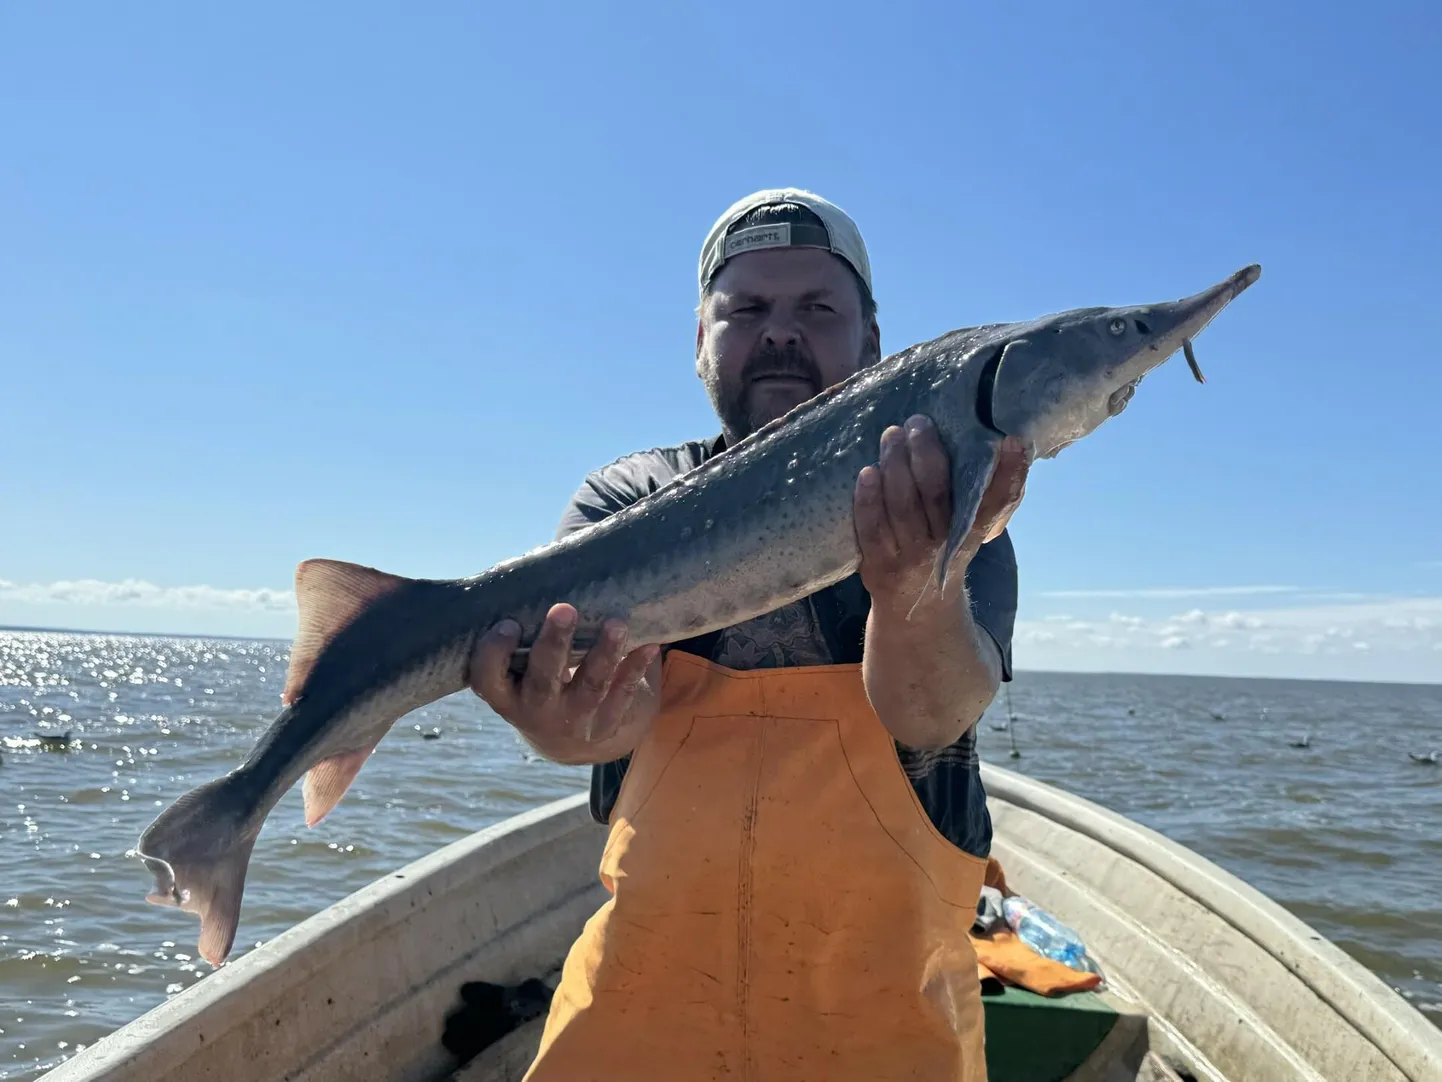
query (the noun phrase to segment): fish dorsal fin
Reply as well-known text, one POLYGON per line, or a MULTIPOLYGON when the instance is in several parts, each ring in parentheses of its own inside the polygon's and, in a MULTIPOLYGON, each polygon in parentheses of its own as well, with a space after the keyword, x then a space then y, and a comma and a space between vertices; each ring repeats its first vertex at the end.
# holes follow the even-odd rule
POLYGON ((286 683, 282 695, 282 704, 289 705, 295 701, 317 659, 326 646, 370 604, 404 586, 411 580, 352 563, 323 559, 311 559, 298 564, 295 576, 295 592, 298 610, 298 630, 292 645, 286 683))

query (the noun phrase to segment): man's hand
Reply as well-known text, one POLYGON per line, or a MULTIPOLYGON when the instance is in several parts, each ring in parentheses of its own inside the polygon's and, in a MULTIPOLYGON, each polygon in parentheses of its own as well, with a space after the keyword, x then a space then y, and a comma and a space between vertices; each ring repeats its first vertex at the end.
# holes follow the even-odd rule
MULTIPOLYGON (((952 510, 950 460, 931 421, 922 415, 910 417, 904 428, 892 425, 881 434, 879 467, 866 466, 859 474, 854 499, 854 514, 861 557, 860 575, 874 602, 892 611, 910 612, 923 592, 949 534, 952 510)), ((1000 446, 988 486, 983 495, 971 527, 956 556, 961 573, 982 544, 999 536, 1023 497, 1029 463, 1021 442, 1007 436, 1000 446)))
POLYGON ((519 639, 520 627, 512 620, 501 621, 479 640, 471 661, 471 688, 545 757, 570 764, 612 761, 633 750, 656 711, 660 678, 660 647, 652 644, 626 654, 627 624, 616 619, 604 623, 601 636, 572 675, 568 671, 577 611, 570 604, 553 605, 531 649, 525 674, 518 680, 508 669, 519 639))
POLYGON ((975 723, 993 697, 1002 675, 1000 658, 993 640, 974 623, 965 584, 967 568, 981 545, 999 535, 1022 498, 1029 463, 1024 448, 1014 438, 1003 441, 972 524, 949 569, 947 596, 925 592, 949 533, 952 504, 949 459, 932 424, 924 417, 910 417, 904 429, 893 426, 882 434, 879 466, 862 469, 855 488, 854 513, 861 555, 860 576, 872 599, 863 652, 862 673, 867 695, 880 720, 899 743, 910 748, 943 748, 955 742, 975 723))

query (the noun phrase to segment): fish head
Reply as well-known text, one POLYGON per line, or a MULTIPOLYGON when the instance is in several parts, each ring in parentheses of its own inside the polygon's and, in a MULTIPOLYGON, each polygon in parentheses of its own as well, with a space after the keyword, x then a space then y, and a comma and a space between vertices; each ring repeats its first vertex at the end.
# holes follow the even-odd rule
POLYGON ((1253 263, 1206 290, 1178 300, 1145 306, 1084 308, 1056 314, 1016 327, 990 359, 982 383, 979 407, 983 421, 1002 434, 1019 437, 1035 458, 1048 458, 1089 433, 1124 409, 1141 379, 1193 339, 1227 304, 1259 278, 1261 268, 1253 263))

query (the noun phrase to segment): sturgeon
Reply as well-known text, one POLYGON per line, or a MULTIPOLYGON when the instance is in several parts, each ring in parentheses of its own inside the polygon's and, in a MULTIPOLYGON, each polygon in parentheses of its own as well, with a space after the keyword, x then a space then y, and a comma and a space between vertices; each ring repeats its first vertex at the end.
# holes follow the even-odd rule
POLYGON ((965 327, 893 354, 819 394, 631 506, 589 527, 462 580, 413 579, 337 560, 307 559, 295 571, 298 619, 280 711, 241 765, 181 796, 144 831, 135 849, 156 880, 146 900, 200 916, 199 953, 214 966, 222 964, 233 946, 251 851, 269 812, 302 776, 306 824, 314 826, 336 806, 384 735, 408 712, 466 688, 472 647, 487 629, 508 616, 521 625, 520 651, 529 649, 554 602, 570 602, 579 612, 573 647, 579 653, 597 640, 603 621, 617 616, 629 622, 628 650, 685 639, 759 616, 849 577, 861 562, 851 511, 858 471, 877 460, 881 431, 918 413, 929 416, 950 458, 953 517, 932 583, 945 590, 948 567, 971 526, 1003 437, 1017 436, 1032 458, 1050 458, 1124 409, 1141 378, 1184 346, 1196 372, 1190 341, 1261 273, 1254 263, 1192 297, 1147 306, 1079 308, 1028 321, 965 327))

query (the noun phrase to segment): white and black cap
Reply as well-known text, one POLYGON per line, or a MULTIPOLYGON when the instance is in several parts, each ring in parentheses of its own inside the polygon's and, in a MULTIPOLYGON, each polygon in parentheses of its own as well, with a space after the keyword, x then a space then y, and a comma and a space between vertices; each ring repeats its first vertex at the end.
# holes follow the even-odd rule
POLYGON ((852 218, 836 205, 816 194, 795 187, 758 191, 736 202, 717 219, 702 246, 698 267, 698 288, 703 294, 711 280, 728 259, 746 252, 775 247, 811 247, 824 249, 845 260, 863 282, 868 293, 872 292, 871 272, 867 250, 859 230, 852 218), (797 205, 813 213, 820 223, 782 221, 736 228, 739 222, 758 207, 797 205))

